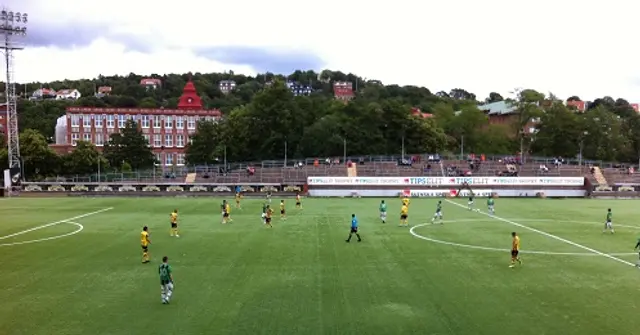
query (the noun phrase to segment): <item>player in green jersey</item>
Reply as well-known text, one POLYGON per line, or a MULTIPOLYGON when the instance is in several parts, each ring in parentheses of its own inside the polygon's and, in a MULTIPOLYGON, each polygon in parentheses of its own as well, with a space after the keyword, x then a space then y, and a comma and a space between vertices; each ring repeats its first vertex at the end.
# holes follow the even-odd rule
POLYGON ((468 210, 472 211, 474 206, 474 194, 472 193, 469 194, 468 205, 468 210))
POLYGON ((640 267, 640 250, 637 249, 640 249, 640 238, 638 238, 637 243, 634 248, 634 250, 638 250, 639 252, 639 260, 636 264, 636 267, 640 267))
POLYGON ((168 263, 168 257, 164 256, 158 270, 159 272, 161 287, 161 295, 163 304, 169 304, 170 300, 173 293, 174 286, 171 266, 168 263))
POLYGON ((492 195, 491 194, 487 200, 487 204, 488 212, 492 215, 496 214, 495 213, 494 204, 494 200, 492 195))
POLYGON ((610 208, 609 208, 607 212, 605 225, 603 231, 604 234, 608 229, 612 234, 614 233, 614 229, 612 225, 612 212, 610 208))
POLYGON ((382 221, 382 223, 386 223, 387 215, 387 206, 384 200, 381 200, 380 207, 379 205, 380 218, 382 221))
POLYGON ((436 212, 435 213, 432 219, 432 223, 435 223, 435 219, 439 219, 441 224, 443 223, 442 220, 443 220, 442 207, 442 202, 440 199, 437 204, 436 212))

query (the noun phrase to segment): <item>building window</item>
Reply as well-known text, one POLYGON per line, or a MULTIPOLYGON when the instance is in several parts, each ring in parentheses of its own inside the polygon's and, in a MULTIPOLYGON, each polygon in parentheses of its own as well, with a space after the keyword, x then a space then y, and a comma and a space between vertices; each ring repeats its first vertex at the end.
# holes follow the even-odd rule
POLYGON ((114 115, 108 115, 107 118, 107 128, 114 128, 114 115))
POLYGON ((105 115, 96 115, 94 121, 94 126, 97 128, 102 128, 103 126, 103 116, 105 115))
POLYGON ((96 133, 95 136, 95 145, 98 146, 102 146, 104 143, 104 138, 102 133, 96 133))
POLYGON ((119 115, 118 118, 118 126, 119 128, 123 128, 125 127, 126 119, 126 115, 119 115))
POLYGON ((91 126, 91 118, 93 115, 84 115, 82 116, 83 120, 83 127, 88 128, 92 127, 91 126))
POLYGON ((74 146, 76 146, 79 139, 80 138, 78 133, 72 133, 71 136, 71 144, 74 146))
POLYGON ((180 153, 178 154, 177 155, 177 165, 184 165, 185 163, 185 154, 180 153))
POLYGON ((173 128, 173 120, 172 116, 166 116, 165 118, 164 127, 167 128, 173 128))
POLYGON ((78 127, 79 125, 79 115, 71 115, 71 125, 75 127, 78 127))
POLYGON ((143 136, 145 140, 147 145, 151 145, 150 142, 150 135, 146 134, 143 135, 143 136))
POLYGON ((156 128, 161 128, 161 121, 160 116, 156 116, 158 115, 154 116, 153 117, 153 127, 156 128))
POLYGON ((184 128, 184 124, 183 117, 181 116, 177 116, 176 119, 176 128, 178 129, 182 129, 184 128))
POLYGON ((83 141, 87 142, 91 142, 91 134, 89 133, 84 133, 83 136, 83 141))
POLYGON ((142 115, 141 122, 142 129, 143 128, 149 128, 150 124, 150 119, 149 115, 142 115))
POLYGON ((176 135, 176 146, 179 147, 184 147, 184 135, 176 135))
POLYGON ((161 164, 161 157, 160 153, 157 153, 155 154, 156 164, 161 164))
POLYGON ((154 134, 154 147, 161 147, 162 145, 161 139, 161 135, 159 134, 154 134))
POLYGON ((174 155, 173 153, 167 153, 165 159, 165 164, 168 165, 173 165, 174 155))
POLYGON ((165 147, 173 147, 173 135, 165 135, 165 147))
POLYGON ((194 116, 189 116, 188 119, 187 128, 190 129, 195 129, 196 121, 194 116))

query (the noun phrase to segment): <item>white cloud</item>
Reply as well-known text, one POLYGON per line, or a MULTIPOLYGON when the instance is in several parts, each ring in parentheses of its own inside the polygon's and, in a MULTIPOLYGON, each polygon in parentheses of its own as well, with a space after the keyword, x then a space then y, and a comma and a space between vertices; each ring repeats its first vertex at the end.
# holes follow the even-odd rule
POLYGON ((30 11, 31 21, 52 22, 102 22, 110 24, 113 31, 141 36, 157 46, 151 55, 128 51, 113 42, 102 40, 75 50, 58 50, 50 48, 27 49, 16 54, 16 78, 22 81, 46 81, 68 78, 94 77, 99 74, 159 73, 196 71, 205 72, 230 70, 252 74, 254 69, 223 64, 197 57, 189 48, 227 45, 262 46, 309 50, 323 58, 326 68, 348 71, 389 84, 426 86, 434 92, 460 87, 485 98, 492 90, 506 95, 516 87, 532 88, 565 98, 573 94, 590 100, 605 95, 625 98, 633 102, 640 102, 638 48, 635 41, 636 27, 635 15, 640 9, 640 2, 629 0, 613 0, 605 6, 600 2, 538 0, 534 2, 499 0, 418 1, 400 0, 385 2, 326 0, 320 4, 289 0, 248 0, 207 2, 192 0, 168 3, 145 0, 130 1, 112 0, 105 6, 81 0, 66 0, 64 6, 45 0, 21 0, 17 4, 30 11))

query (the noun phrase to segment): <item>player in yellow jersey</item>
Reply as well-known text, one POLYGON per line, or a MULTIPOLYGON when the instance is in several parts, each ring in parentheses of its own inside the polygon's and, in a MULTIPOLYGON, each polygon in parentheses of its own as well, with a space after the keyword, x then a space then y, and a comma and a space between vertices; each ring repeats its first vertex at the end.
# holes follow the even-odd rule
POLYGON ((407 206, 408 207, 410 203, 410 199, 408 197, 404 197, 402 200, 402 204, 403 206, 407 206))
POLYGON ((176 209, 171 213, 170 214, 170 221, 171 227, 170 236, 172 236, 179 237, 178 230, 178 210, 176 209))
POLYGON ((300 209, 302 208, 301 203, 301 198, 299 193, 296 193, 296 208, 300 209))
POLYGON ((143 252, 142 261, 142 263, 149 263, 150 261, 149 253, 148 252, 148 248, 151 243, 150 239, 150 235, 148 231, 148 227, 144 226, 142 231, 141 234, 141 244, 143 252))
POLYGON ((272 219, 273 210, 271 209, 269 205, 267 205, 265 211, 265 225, 270 226, 268 227, 273 227, 271 223, 272 219))
POLYGON ((230 216, 231 208, 231 207, 228 202, 225 202, 223 206, 223 223, 229 223, 233 221, 230 216))
POLYGON ((516 263, 516 261, 519 265, 523 264, 519 256, 520 243, 520 239, 518 235, 517 237, 516 231, 511 233, 512 239, 511 261, 510 268, 511 268, 515 267, 516 263))
POLYGON ((408 211, 409 209, 407 205, 403 204, 403 205, 401 208, 400 222, 400 226, 407 226, 408 224, 408 211))
POLYGON ((286 213, 285 204, 284 200, 281 200, 280 207, 280 215, 281 219, 286 219, 286 213))
POLYGON ((239 192, 238 191, 235 195, 236 209, 240 209, 240 203, 242 198, 242 194, 239 192))

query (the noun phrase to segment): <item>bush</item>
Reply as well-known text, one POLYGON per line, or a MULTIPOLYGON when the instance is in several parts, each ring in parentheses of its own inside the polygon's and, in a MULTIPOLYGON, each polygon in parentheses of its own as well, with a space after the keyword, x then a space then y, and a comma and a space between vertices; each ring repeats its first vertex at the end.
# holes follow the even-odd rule
POLYGON ((37 185, 28 185, 24 190, 27 192, 39 192, 43 191, 41 186, 37 185))
POLYGON ((154 185, 150 185, 143 188, 142 191, 147 192, 157 192, 161 191, 159 187, 154 185))
POLYGON ((301 188, 298 186, 287 186, 284 188, 284 192, 301 192, 301 188))
POLYGON ((85 192, 89 191, 89 188, 87 186, 83 185, 74 185, 71 189, 72 192, 85 192))
POLYGON ((618 189, 618 191, 623 192, 633 192, 635 191, 633 187, 623 186, 618 189))
POLYGON ((609 186, 600 186, 596 187, 595 191, 606 192, 614 191, 613 190, 613 188, 609 186))
POLYGON ((249 186, 241 186, 241 192, 255 192, 255 189, 253 187, 249 186))
POLYGON ((276 187, 272 186, 265 186, 260 189, 260 192, 276 192, 278 191, 276 187))
POLYGON ((62 186, 60 185, 53 185, 49 187, 48 186, 48 191, 57 192, 63 192, 67 190, 62 186))
POLYGON ((96 187, 95 190, 97 192, 111 192, 113 191, 112 187, 108 186, 101 185, 101 186, 96 187))
POLYGON ((167 188, 167 191, 170 192, 182 192, 185 190, 182 187, 178 186, 171 186, 167 188))
POLYGON ((190 192, 205 192, 207 191, 207 187, 201 186, 194 186, 189 189, 190 192))
POLYGON ((218 186, 213 189, 213 192, 231 192, 231 189, 229 187, 225 186, 218 186))
POLYGON ((545 197, 546 199, 546 195, 545 192, 538 192, 537 194, 536 192, 536 197, 544 199, 545 197))
POLYGON ((127 185, 119 187, 118 191, 121 192, 133 192, 137 191, 136 187, 130 185, 127 185))

